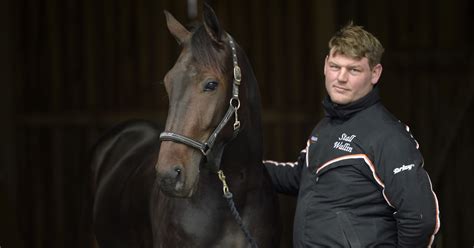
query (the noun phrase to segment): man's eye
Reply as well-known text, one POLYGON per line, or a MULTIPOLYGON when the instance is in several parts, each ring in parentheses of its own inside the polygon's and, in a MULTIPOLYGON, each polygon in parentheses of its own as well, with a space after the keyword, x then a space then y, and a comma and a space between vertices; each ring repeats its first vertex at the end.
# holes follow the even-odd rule
POLYGON ((204 91, 213 91, 217 88, 218 84, 218 82, 214 81, 209 81, 211 82, 207 82, 204 88, 204 91))

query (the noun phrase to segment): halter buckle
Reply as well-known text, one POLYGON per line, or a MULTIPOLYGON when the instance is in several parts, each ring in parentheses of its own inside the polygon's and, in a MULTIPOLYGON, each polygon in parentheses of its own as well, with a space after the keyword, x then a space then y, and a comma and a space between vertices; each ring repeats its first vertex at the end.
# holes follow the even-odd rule
POLYGON ((242 78, 241 71, 240 67, 237 65, 235 65, 233 69, 234 78, 235 84, 240 85, 241 79, 242 78))

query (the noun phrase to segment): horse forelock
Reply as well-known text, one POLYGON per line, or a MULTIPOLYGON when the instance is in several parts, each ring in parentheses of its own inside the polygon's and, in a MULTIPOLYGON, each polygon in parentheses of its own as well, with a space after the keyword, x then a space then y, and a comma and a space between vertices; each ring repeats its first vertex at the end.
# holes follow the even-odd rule
POLYGON ((223 48, 219 48, 207 33, 203 25, 199 25, 193 30, 193 34, 191 40, 191 52, 198 63, 207 68, 211 68, 217 71, 218 73, 223 74, 229 69, 229 63, 231 63, 222 57, 228 57, 223 55, 223 48))

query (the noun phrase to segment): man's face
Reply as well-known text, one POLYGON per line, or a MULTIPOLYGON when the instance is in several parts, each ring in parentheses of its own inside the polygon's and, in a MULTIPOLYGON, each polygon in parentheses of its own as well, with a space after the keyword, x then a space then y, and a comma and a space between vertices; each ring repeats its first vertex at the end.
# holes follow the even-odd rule
POLYGON ((337 53, 335 54, 332 49, 326 58, 324 67, 325 83, 326 89, 332 101, 337 104, 344 105, 351 103, 365 96, 372 90, 374 85, 377 83, 382 71, 382 67, 379 63, 371 69, 368 62, 368 59, 365 57, 359 60, 337 53))

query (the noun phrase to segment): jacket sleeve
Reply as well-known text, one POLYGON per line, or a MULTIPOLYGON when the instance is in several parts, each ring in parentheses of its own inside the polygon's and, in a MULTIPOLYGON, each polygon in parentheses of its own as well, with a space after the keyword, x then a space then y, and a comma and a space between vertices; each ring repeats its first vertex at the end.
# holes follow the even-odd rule
POLYGON ((300 152, 298 159, 294 162, 280 162, 269 160, 264 160, 263 163, 266 169, 270 176, 273 185, 275 189, 278 193, 282 193, 295 196, 298 194, 301 174, 301 169, 305 166, 306 162, 306 153, 307 147, 300 152))
POLYGON ((423 159, 421 154, 418 149, 418 143, 411 137, 399 134, 390 136, 389 141, 382 146, 379 168, 381 172, 382 181, 384 182, 384 196, 388 203, 395 209, 394 216, 397 222, 398 238, 398 247, 430 247, 433 241, 435 235, 439 229, 439 211, 437 199, 432 187, 430 179, 427 173, 423 167, 423 159))

